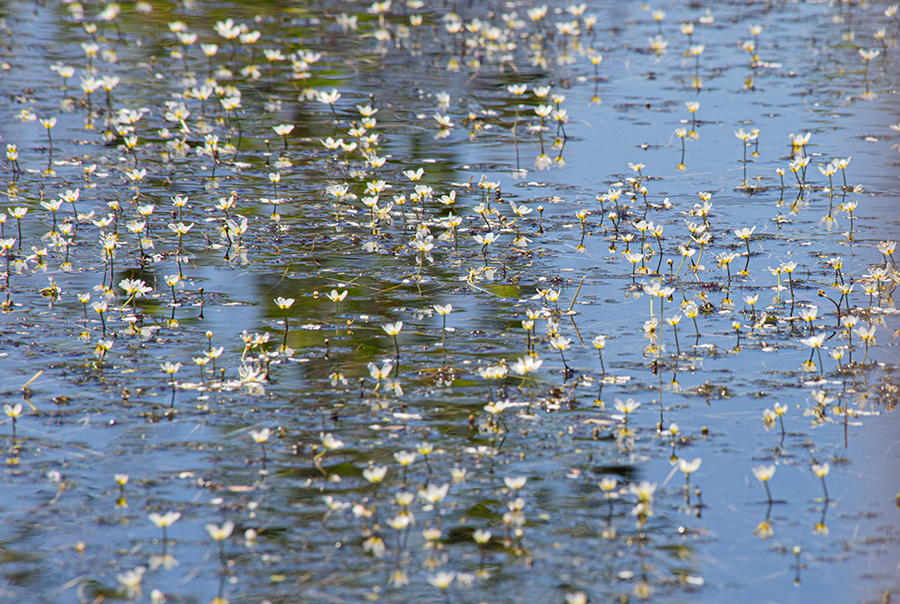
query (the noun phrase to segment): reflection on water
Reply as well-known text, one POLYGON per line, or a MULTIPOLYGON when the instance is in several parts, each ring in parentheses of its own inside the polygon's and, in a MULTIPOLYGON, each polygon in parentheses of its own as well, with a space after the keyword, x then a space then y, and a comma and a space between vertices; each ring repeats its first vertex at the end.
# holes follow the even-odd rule
POLYGON ((166 601, 455 601, 760 600, 888 601, 897 590, 896 367, 897 114, 893 107, 898 17, 893 6, 852 2, 693 7, 620 3, 431 5, 412 0, 359 5, 19 2, 1 7, 5 198, 0 236, 4 290, 2 373, 8 436, 2 495, 3 596, 23 602, 106 599, 166 601))

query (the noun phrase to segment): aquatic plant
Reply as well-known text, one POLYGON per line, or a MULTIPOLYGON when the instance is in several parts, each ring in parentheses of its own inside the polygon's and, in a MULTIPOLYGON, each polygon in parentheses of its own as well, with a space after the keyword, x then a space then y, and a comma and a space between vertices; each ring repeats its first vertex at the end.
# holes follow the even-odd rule
MULTIPOLYGON (((887 181, 897 125, 884 122, 890 96, 896 12, 861 10, 857 3, 772 5, 763 19, 731 7, 617 7, 623 18, 607 24, 603 5, 432 6, 385 3, 311 6, 285 12, 269 6, 64 3, 59 9, 15 2, 5 7, 3 72, 9 91, 0 234, 6 292, 3 359, 13 441, 4 476, 21 504, 4 506, 10 527, 29 513, 32 531, 7 544, 24 577, 9 597, 54 599, 70 588, 90 598, 117 590, 126 599, 191 599, 406 599, 419 592, 448 600, 501 600, 525 585, 535 601, 682 600, 708 582, 726 586, 726 597, 745 595, 747 570, 727 563, 736 547, 769 564, 772 552, 787 552, 799 575, 809 538, 827 570, 857 563, 883 535, 856 512, 872 502, 857 472, 846 472, 832 501, 824 481, 832 466, 857 464, 896 404, 892 353, 897 277, 887 181), (823 507, 773 515, 769 482, 776 466, 797 469, 802 458, 822 481, 823 507), (219 554, 219 572, 198 571, 187 584, 175 576, 167 528, 177 519, 182 566, 195 565, 204 552, 185 538, 208 523, 219 554), (81 562, 74 564, 56 546, 47 517, 78 517, 89 507, 102 516, 105 546, 77 527, 66 534, 81 562), (755 458, 770 508, 758 519, 722 468, 755 458), (125 501, 125 484, 162 530, 162 555, 135 544, 135 503, 125 501), (858 112, 856 82, 841 71, 868 43, 863 85, 877 112, 858 112), (560 354, 564 380, 544 372, 539 347, 560 354), (59 594, 38 582, 50 564, 68 582, 59 594), (659 420, 642 427, 638 399, 659 407, 659 420), (727 150, 732 131, 742 143, 740 172, 727 150), (681 349, 678 328, 687 317, 696 335, 681 349), (708 507, 734 506, 728 527, 708 507), (769 271, 750 271, 750 261, 777 257, 769 271), (776 522, 782 549, 753 543, 775 535, 776 522), (779 423, 782 440, 772 447, 766 432, 779 423), (40 542, 40 559, 16 554, 40 542), (704 491, 693 484, 702 459, 704 491), (778 21, 777 44, 764 31, 778 21), (802 92, 807 104, 781 102, 802 92), (673 170, 671 144, 682 147, 673 170), (686 483, 667 487, 680 471, 686 483)), ((818 583, 838 596, 882 587, 880 578, 838 583, 835 571, 818 583)), ((793 502, 808 501, 814 484, 781 484, 793 502)), ((755 585, 762 598, 778 600, 788 588, 775 581, 755 585)))

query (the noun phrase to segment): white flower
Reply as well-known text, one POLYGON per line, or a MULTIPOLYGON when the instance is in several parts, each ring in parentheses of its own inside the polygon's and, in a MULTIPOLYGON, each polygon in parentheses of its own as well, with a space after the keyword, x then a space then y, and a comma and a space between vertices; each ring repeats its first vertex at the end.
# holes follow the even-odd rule
POLYGON ((516 490, 521 489, 525 484, 528 478, 523 476, 523 477, 504 477, 504 483, 508 488, 512 490, 516 490))
POLYGON ((757 479, 763 482, 767 481, 772 478, 776 470, 776 465, 762 465, 757 467, 752 468, 752 472, 757 479))
POLYGON ((250 434, 253 439, 256 443, 262 443, 266 442, 269 438, 271 434, 270 428, 264 428, 261 430, 250 430, 250 434))
POLYGON ((232 533, 235 525, 230 521, 226 521, 220 526, 213 524, 207 524, 205 527, 211 538, 217 541, 221 541, 228 538, 232 533))
POLYGON ((683 472, 688 475, 698 470, 702 462, 702 458, 695 458, 693 461, 689 462, 687 460, 680 458, 678 462, 679 469, 683 472))
POLYGON ((403 321, 398 321, 395 323, 391 323, 385 324, 382 328, 386 334, 391 336, 395 336, 401 332, 403 325, 403 321))
POLYGON ((137 567, 137 568, 115 575, 120 584, 120 590, 125 592, 127 598, 134 599, 141 597, 142 593, 141 584, 142 578, 145 571, 145 567, 137 567))
POLYGON ((180 519, 181 515, 179 512, 174 511, 170 511, 163 515, 156 513, 149 514, 148 518, 158 527, 164 528, 172 526, 176 521, 180 519))
POLYGON ((830 470, 830 464, 826 462, 822 464, 813 464, 811 468, 814 474, 818 477, 823 478, 829 474, 830 470))
POLYGON ((516 362, 512 364, 510 368, 518 375, 526 375, 529 373, 536 372, 540 367, 543 362, 543 360, 539 358, 531 356, 527 356, 518 359, 516 362))
POLYGON ((331 450, 336 450, 341 448, 344 446, 344 442, 336 438, 330 433, 320 434, 320 438, 322 442, 326 449, 331 450))
POLYGON ((428 582, 432 585, 442 590, 448 588, 456 576, 454 572, 441 571, 427 578, 428 582))
POLYGON ((144 294, 152 291, 152 288, 148 286, 142 279, 124 279, 119 283, 119 287, 123 289, 129 296, 133 296, 136 298, 140 297, 144 294))
POLYGON ((430 482, 425 489, 419 491, 419 496, 423 499, 432 504, 439 502, 445 498, 449 489, 449 483, 445 483, 444 485, 438 486, 430 482))
POLYGON ((619 399, 615 399, 614 406, 616 410, 622 413, 626 414, 635 412, 637 408, 641 406, 641 403, 635 401, 631 398, 629 398, 624 402, 619 399))
POLYGON ((363 470, 363 477, 371 483, 380 483, 384 478, 388 469, 386 466, 374 466, 363 470))

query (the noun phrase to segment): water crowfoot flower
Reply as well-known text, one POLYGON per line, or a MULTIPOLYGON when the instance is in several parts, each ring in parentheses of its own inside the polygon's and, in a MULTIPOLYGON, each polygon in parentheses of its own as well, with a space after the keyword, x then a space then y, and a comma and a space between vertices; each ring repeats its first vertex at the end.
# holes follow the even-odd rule
POLYGON ((182 367, 182 363, 172 363, 168 361, 160 365, 160 369, 166 374, 170 376, 171 380, 172 393, 170 407, 174 407, 175 396, 176 392, 176 382, 174 376, 182 367))
POLYGON ((16 423, 17 419, 21 414, 23 407, 21 403, 17 403, 13 405, 7 404, 4 405, 4 410, 6 415, 11 418, 12 429, 11 442, 14 447, 16 436, 16 423))
POLYGON ((373 392, 378 392, 380 388, 382 381, 386 380, 390 374, 394 366, 389 362, 384 363, 380 369, 375 363, 370 362, 367 366, 371 376, 376 380, 376 386, 373 392))
POLYGON ((124 279, 119 282, 119 287, 124 290, 130 296, 123 305, 123 308, 132 303, 133 312, 136 312, 136 300, 152 290, 142 279, 124 279))
POLYGON ((218 543, 220 557, 220 561, 223 573, 227 573, 228 564, 225 557, 224 546, 224 541, 232 534, 234 527, 234 523, 230 521, 226 521, 220 526, 211 523, 204 525, 210 537, 218 543))
POLYGON ((774 474, 776 469, 775 465, 763 465, 752 468, 752 472, 757 479, 764 484, 767 496, 768 503, 771 505, 773 502, 768 484, 768 482, 774 474))
POLYGON ((422 455, 426 465, 426 469, 429 476, 432 474, 432 470, 428 456, 433 452, 434 448, 433 444, 424 441, 419 443, 417 447, 417 452, 422 455))
POLYGON ((6 267, 5 274, 5 278, 6 300, 3 306, 4 310, 12 307, 10 284, 12 248, 16 245, 16 238, 0 238, 0 248, 5 258, 6 267))
POLYGON ((447 329, 446 323, 447 317, 450 313, 453 305, 449 304, 444 305, 436 304, 433 308, 442 318, 442 332, 441 330, 442 339, 441 346, 444 359, 444 364, 446 364, 446 357, 445 336, 447 329))
POLYGON ((261 430, 250 430, 251 437, 256 443, 260 444, 262 452, 262 469, 265 473, 267 460, 265 445, 271 434, 271 428, 264 428, 261 430))
MULTIPOLYGON (((335 451, 344 447, 345 443, 332 435, 331 433, 320 433, 319 437, 322 443, 322 449, 314 456, 313 460, 315 467, 319 469, 323 474, 327 474, 320 464, 325 454, 329 451, 335 451)), ((314 450, 318 447, 314 446, 314 450)))
POLYGON ((865 62, 864 80, 865 92, 861 97, 865 100, 870 100, 875 98, 875 93, 870 92, 868 78, 868 70, 870 61, 880 55, 880 50, 867 50, 860 48, 858 52, 865 62))
POLYGON ((624 402, 617 398, 614 403, 614 406, 617 411, 624 414, 624 419, 625 429, 628 429, 629 414, 634 413, 641 405, 641 403, 635 401, 631 398, 626 399, 624 402))
MULTIPOLYGON (((637 264, 640 262, 642 265, 645 259, 644 254, 640 253, 634 253, 626 251, 622 253, 623 257, 631 263, 632 267, 631 275, 632 277, 632 283, 634 283, 636 278, 637 264)), ((645 270, 644 268, 641 268, 641 272, 645 270)))
POLYGON ((315 94, 318 101, 329 106, 336 123, 338 122, 338 117, 334 106, 337 101, 341 98, 341 94, 337 90, 333 90, 330 92, 324 92, 320 91, 315 94))
POLYGON ((384 479, 388 470, 387 466, 370 465, 370 466, 363 470, 362 474, 365 479, 371 485, 373 490, 372 497, 373 501, 377 497, 378 487, 384 479))
POLYGON ((395 460, 401 465, 402 471, 402 480, 403 484, 406 484, 407 476, 407 468, 416 460, 416 453, 405 451, 395 452, 394 455, 395 460))
POLYGON ((106 340, 102 338, 98 340, 97 345, 94 351, 94 355, 97 357, 96 366, 98 368, 102 367, 103 363, 108 352, 111 348, 113 344, 112 340, 106 340))
POLYGON ((277 172, 269 173, 268 178, 272 184, 274 193, 274 197, 278 198, 277 186, 281 179, 281 173, 277 172))
POLYGON ((754 232, 756 228, 755 226, 750 228, 744 228, 738 229, 734 231, 735 235, 745 243, 747 251, 747 263, 749 266, 749 259, 751 255, 750 244, 750 239, 754 232))
POLYGON ((745 303, 751 307, 751 320, 755 322, 756 320, 755 304, 758 302, 758 294, 751 294, 753 295, 745 296, 744 299, 745 303))
POLYGON ((495 365, 491 365, 478 369, 478 375, 483 378, 488 379, 489 384, 490 401, 495 401, 494 397, 493 380, 502 380, 508 373, 508 369, 504 363, 495 365))
POLYGON ((511 370, 518 375, 523 376, 523 385, 529 373, 537 372, 543 362, 543 360, 532 354, 530 354, 516 360, 510 367, 511 370))
POLYGON ((876 249, 883 255, 885 262, 885 266, 888 267, 889 263, 894 263, 893 253, 896 250, 897 242, 893 241, 881 241, 876 245, 876 249))
POLYGON ((120 585, 119 591, 124 593, 129 600, 139 599, 142 595, 141 581, 146 569, 142 566, 135 569, 116 574, 116 578, 120 585))
POLYGON ((152 513, 148 516, 149 520, 162 529, 162 537, 163 549, 165 550, 168 542, 167 535, 167 529, 180 519, 181 513, 174 511, 170 511, 164 514, 152 513))
POLYGON ((485 262, 485 266, 487 266, 487 250, 488 246, 494 243, 498 239, 498 235, 492 232, 489 232, 484 235, 477 234, 473 236, 476 242, 482 245, 481 251, 485 262))
POLYGON ((13 144, 7 144, 6 149, 6 156, 8 161, 11 164, 12 170, 14 176, 20 174, 22 170, 18 160, 19 155, 17 145, 13 144))
POLYGON ((129 478, 128 474, 121 473, 119 474, 115 474, 114 479, 119 489, 120 495, 124 493, 125 486, 128 482, 129 478))
POLYGON ((783 418, 787 410, 787 406, 776 402, 773 406, 774 413, 779 419, 781 430, 782 438, 786 435, 783 418))
POLYGON ((822 334, 811 336, 801 340, 801 343, 811 347, 812 351, 809 360, 804 363, 804 368, 807 368, 813 371, 815 370, 815 366, 812 361, 812 356, 814 353, 818 353, 820 368, 820 375, 824 375, 823 370, 823 366, 821 354, 821 349, 825 340, 826 334, 822 333, 822 334))
POLYGON ((875 326, 868 327, 862 326, 855 330, 856 332, 862 340, 865 346, 865 352, 862 365, 865 366, 869 350, 869 346, 876 344, 875 331, 875 326))
POLYGON ((751 142, 757 139, 758 135, 756 131, 746 132, 741 128, 733 134, 742 141, 743 155, 742 161, 743 169, 743 178, 742 187, 747 187, 747 172, 746 167, 747 161, 747 148, 751 142))
MULTIPOLYGON (((658 297, 660 300, 660 314, 659 321, 661 322, 664 317, 664 303, 665 299, 671 296, 675 291, 675 287, 665 286, 661 286, 659 282, 657 281, 650 284, 644 284, 642 287, 643 291, 650 297, 651 303, 651 321, 655 320, 653 313, 653 297, 658 297)), ((662 346, 660 346, 657 353, 661 354, 662 346)))
POLYGON ((515 111, 514 124, 512 128, 512 132, 515 140, 516 136, 519 116, 520 103, 519 102, 520 97, 527 91, 527 84, 515 84, 507 86, 507 90, 514 95, 516 100, 515 111))
POLYGON ((598 335, 593 339, 592 343, 594 348, 598 350, 598 354, 601 365, 601 370, 604 375, 606 374, 605 367, 603 361, 602 355, 602 351, 605 347, 606 343, 606 336, 598 335))
POLYGON ((186 224, 180 221, 176 223, 170 223, 167 225, 170 231, 176 234, 178 238, 178 248, 176 252, 176 258, 179 268, 179 276, 183 278, 181 263, 181 257, 184 251, 183 242, 183 237, 194 227, 194 223, 186 224))
POLYGON ((549 343, 552 348, 558 350, 561 356, 562 361, 564 365, 564 374, 567 378, 571 370, 570 369, 567 364, 563 353, 570 348, 571 339, 560 336, 557 336, 550 339, 549 343))
POLYGON ((18 245, 18 250, 21 254, 22 237, 21 220, 29 211, 27 207, 16 207, 14 208, 9 208, 8 211, 11 216, 16 219, 17 223, 18 237, 17 241, 18 245))
POLYGON ((490 531, 482 529, 476 529, 473 534, 473 538, 477 545, 480 553, 480 560, 479 564, 480 568, 483 568, 487 552, 486 547, 492 536, 490 531))
POLYGON ((58 73, 63 79, 63 84, 62 89, 66 98, 68 98, 68 87, 67 83, 68 79, 74 76, 75 72, 75 67, 67 66, 61 63, 56 63, 58 64, 51 65, 50 69, 58 73))
MULTIPOLYGON (((733 260, 737 258, 737 254, 729 252, 724 252, 717 255, 716 258, 719 268, 725 267, 727 272, 726 299, 730 301, 728 297, 728 291, 730 291, 731 281, 730 265, 733 260)), ((723 299, 723 306, 728 305, 723 299)))
POLYGON ((666 15, 665 11, 661 10, 654 10, 650 13, 657 26, 658 30, 658 35, 661 36, 663 35, 661 24, 666 15))
POLYGON ((285 150, 289 149, 288 148, 288 136, 294 128, 294 124, 281 124, 273 127, 274 130, 278 135, 283 137, 285 150))
POLYGON ((846 168, 853 157, 848 157, 846 158, 839 158, 832 161, 833 165, 840 169, 842 173, 843 185, 843 189, 847 190, 846 168))
POLYGON ((521 476, 523 477, 504 477, 504 483, 506 487, 513 491, 517 491, 523 487, 527 481, 527 477, 521 476))
POLYGON ((343 290, 341 293, 336 290, 332 290, 331 292, 327 294, 327 297, 335 303, 335 320, 336 324, 335 326, 336 332, 338 329, 338 324, 340 319, 339 306, 340 302, 346 298, 348 294, 348 290, 343 290))
POLYGON ((48 138, 48 165, 47 170, 50 171, 52 163, 53 149, 53 144, 51 131, 55 126, 57 122, 57 117, 52 117, 47 119, 41 119, 40 122, 46 129, 48 138))
POLYGON ((98 313, 101 319, 102 329, 102 336, 105 337, 106 335, 106 331, 105 318, 104 313, 107 311, 108 305, 107 301, 103 300, 101 301, 92 303, 92 307, 94 311, 98 313))
POLYGON ((821 464, 813 463, 811 469, 816 476, 820 477, 822 484, 824 495, 824 501, 827 503, 829 499, 825 478, 830 473, 830 464, 826 462, 821 464))
POLYGON ((690 475, 695 472, 700 468, 702 462, 702 458, 695 458, 693 461, 689 462, 685 459, 681 458, 678 461, 678 467, 685 475, 685 496, 686 500, 689 500, 690 494, 690 475))
POLYGON ((789 278, 789 287, 791 295, 791 311, 793 314, 793 310, 795 299, 793 288, 793 280, 792 275, 794 271, 797 267, 797 263, 793 261, 782 263, 778 266, 779 271, 779 275, 782 273, 787 273, 789 278))
POLYGON ((680 347, 678 338, 677 333, 677 326, 680 322, 681 318, 681 314, 679 314, 672 317, 666 318, 666 322, 673 327, 674 337, 676 344, 676 353, 680 356, 680 347))
POLYGON ((284 320, 284 326, 285 328, 281 350, 286 351, 287 349, 287 340, 289 327, 288 322, 288 311, 295 301, 295 298, 284 298, 279 296, 274 299, 276 306, 280 309, 285 311, 284 320))
POLYGON ((805 172, 810 160, 809 156, 792 159, 789 164, 789 168, 792 173, 794 173, 800 190, 800 194, 798 199, 802 199, 807 186, 805 182, 805 172))
POLYGON ((587 604, 588 599, 586 593, 581 591, 565 593, 566 604, 587 604))
POLYGON ((395 344, 396 356, 396 363, 399 368, 400 364, 400 351, 397 336, 403 328, 403 321, 398 321, 394 323, 389 323, 382 326, 385 333, 393 338, 395 344))
POLYGON ((637 499, 637 503, 633 509, 631 514, 637 518, 637 524, 639 529, 643 528, 648 518, 653 515, 653 511, 654 493, 658 484, 647 481, 643 481, 638 484, 633 483, 629 485, 629 490, 631 494, 635 495, 637 499))
POLYGON ((688 53, 695 58, 695 71, 692 86, 699 92, 702 87, 702 82, 700 76, 700 57, 705 49, 705 44, 696 44, 689 46, 688 53))
POLYGON ((699 328, 696 319, 700 311, 699 306, 692 300, 690 300, 683 305, 682 309, 686 316, 691 319, 695 327, 695 339, 699 342, 700 335, 699 328))
POLYGON ((619 496, 615 491, 618 482, 615 478, 605 477, 600 481, 599 486, 603 493, 604 498, 608 501, 609 509, 608 521, 611 520, 613 509, 613 499, 619 496))
POLYGON ((450 598, 447 589, 452 583, 456 576, 455 572, 441 571, 428 577, 428 583, 439 589, 444 597, 446 604, 450 604, 450 598))
POLYGON ((679 161, 676 166, 676 170, 683 171, 687 168, 684 163, 685 159, 685 154, 686 150, 685 145, 685 138, 688 133, 686 128, 680 127, 675 129, 674 134, 679 138, 681 146, 681 156, 679 161))

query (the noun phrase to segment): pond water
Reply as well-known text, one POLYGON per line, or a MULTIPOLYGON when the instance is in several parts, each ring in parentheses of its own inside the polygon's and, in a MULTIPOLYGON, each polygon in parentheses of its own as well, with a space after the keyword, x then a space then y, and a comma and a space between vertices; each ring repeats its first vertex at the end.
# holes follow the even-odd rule
POLYGON ((900 592, 900 464, 895 242, 900 236, 897 6, 882 2, 557 3, 483 2, 85 2, 47 0, 0 5, 0 140, 6 147, 0 241, 4 296, 0 374, 5 465, 0 491, 0 599, 19 602, 359 602, 888 602, 900 592))

